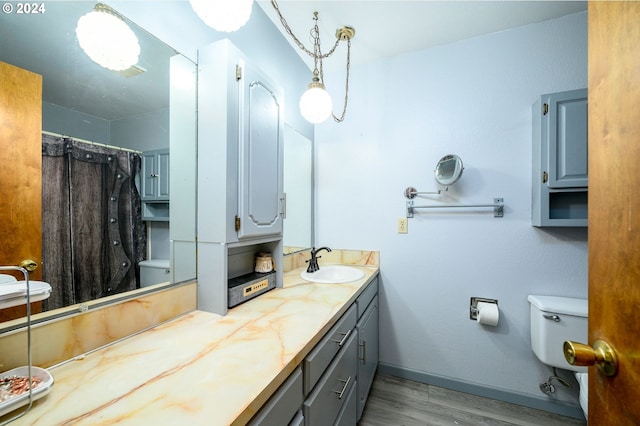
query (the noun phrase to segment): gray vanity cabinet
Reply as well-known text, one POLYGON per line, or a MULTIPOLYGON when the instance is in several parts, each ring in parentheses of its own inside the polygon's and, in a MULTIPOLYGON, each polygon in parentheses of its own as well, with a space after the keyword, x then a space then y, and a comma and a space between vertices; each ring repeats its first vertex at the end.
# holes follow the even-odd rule
POLYGON ((378 299, 377 294, 369 305, 357 324, 358 341, 359 345, 358 364, 357 413, 357 420, 359 421, 362 415, 371 386, 372 386, 379 359, 379 334, 378 323, 379 318, 378 299))
MULTIPOLYGON (((345 415, 342 409, 344 405, 348 406, 349 398, 357 384, 357 341, 355 333, 350 335, 344 346, 303 404, 303 409, 306 426, 318 425, 327 425, 334 424, 339 414, 345 415)), ((352 404, 353 413, 345 414, 355 416, 356 405, 352 404)))
POLYGON ((541 227, 562 226, 587 227, 588 171, 588 134, 587 111, 588 104, 587 89, 569 91, 542 95, 534 104, 532 109, 533 117, 532 214, 532 225, 541 227))
POLYGON ((259 426, 286 425, 291 423, 295 423, 295 419, 299 413, 299 409, 303 401, 303 385, 301 368, 297 368, 288 378, 285 382, 248 424, 251 426, 259 426))
POLYGON ((378 320, 379 316, 378 311, 378 277, 376 277, 360 295, 356 301, 358 319, 356 327, 358 338, 358 377, 357 400, 357 419, 360 420, 376 372, 379 359, 379 331, 378 320))
POLYGON ((357 318, 357 309, 353 304, 334 326, 306 357, 303 362, 304 384, 304 389, 305 395, 310 393, 327 369, 331 362, 339 351, 343 348, 351 335, 356 333, 355 329, 357 318))
POLYGON ((343 315, 315 346, 301 363, 301 369, 297 368, 250 422, 251 425, 277 425, 313 426, 336 425, 353 426, 359 421, 371 387, 378 363, 378 277, 376 276, 343 315))

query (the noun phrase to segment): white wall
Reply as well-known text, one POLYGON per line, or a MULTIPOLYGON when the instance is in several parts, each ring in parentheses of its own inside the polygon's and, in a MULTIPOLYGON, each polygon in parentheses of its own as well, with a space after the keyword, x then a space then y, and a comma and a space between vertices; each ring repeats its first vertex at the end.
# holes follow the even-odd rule
POLYGON ((141 151, 169 148, 169 108, 164 108, 159 110, 137 115, 114 120, 111 121, 111 144, 117 146, 121 146, 141 151))
POLYGON ((42 126, 44 131, 105 144, 110 144, 111 140, 110 127, 111 121, 43 101, 42 104, 42 126))
MULTIPOLYGON (((587 87, 587 15, 583 13, 353 67, 349 109, 344 124, 329 122, 316 127, 317 171, 316 243, 332 247, 381 250, 380 362, 419 372, 543 399, 537 384, 550 375, 550 369, 540 363, 530 349, 528 293, 581 297, 587 296, 587 229, 544 230, 531 227, 531 105, 540 94, 587 87), (396 234, 397 219, 405 216, 404 188, 414 186, 420 191, 434 191, 433 169, 439 158, 452 152, 461 156, 466 166, 461 180, 440 200, 450 203, 491 203, 494 197, 505 197, 505 217, 496 219, 490 212, 421 212, 409 221, 409 234, 396 234), (499 299, 500 325, 494 328, 480 326, 469 319, 469 299, 473 296, 499 299)), ((338 72, 326 81, 335 101, 341 100, 344 75, 338 72)), ((560 388, 557 398, 577 404, 576 396, 560 388)), ((430 201, 417 198, 417 204, 441 201, 430 201)))

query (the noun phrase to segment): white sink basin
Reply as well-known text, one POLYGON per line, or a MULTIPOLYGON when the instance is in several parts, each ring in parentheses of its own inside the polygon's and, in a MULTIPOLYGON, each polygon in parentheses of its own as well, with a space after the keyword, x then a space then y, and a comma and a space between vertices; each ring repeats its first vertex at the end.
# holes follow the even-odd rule
POLYGON ((311 273, 305 271, 300 274, 301 278, 310 282, 323 283, 343 283, 355 281, 363 278, 365 274, 362 270, 353 267, 340 265, 329 265, 325 266, 321 266, 319 271, 311 273))
MULTIPOLYGON (((0 309, 26 304, 26 283, 23 281, 14 281, 0 284, 0 309)), ((29 283, 29 289, 30 301, 31 303, 47 299, 50 295, 52 289, 48 283, 40 281, 30 280, 29 283)))

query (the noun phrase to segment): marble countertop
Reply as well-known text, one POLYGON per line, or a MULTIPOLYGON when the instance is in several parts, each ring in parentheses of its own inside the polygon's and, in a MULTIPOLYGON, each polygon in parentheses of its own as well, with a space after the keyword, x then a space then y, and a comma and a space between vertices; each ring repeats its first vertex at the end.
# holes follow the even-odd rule
POLYGON ((299 269, 284 274, 284 288, 270 291, 233 309, 225 316, 199 311, 195 311, 50 369, 56 383, 49 394, 35 402, 30 412, 13 423, 45 426, 66 424, 83 425, 142 424, 165 425, 191 424, 215 425, 244 424, 252 417, 325 334, 378 272, 378 267, 356 266, 366 272, 364 278, 350 283, 334 284, 321 284, 306 282, 299 277, 299 269))

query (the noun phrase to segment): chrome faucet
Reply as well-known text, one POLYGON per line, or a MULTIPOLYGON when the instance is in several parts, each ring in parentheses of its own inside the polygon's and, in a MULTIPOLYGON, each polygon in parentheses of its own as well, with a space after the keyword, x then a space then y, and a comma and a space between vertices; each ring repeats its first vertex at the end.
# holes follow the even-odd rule
POLYGON ((321 257, 316 255, 322 250, 326 250, 327 252, 331 252, 332 250, 328 247, 322 247, 316 250, 314 246, 311 250, 311 258, 305 262, 309 263, 307 270, 308 273, 312 273, 318 271, 320 268, 318 264, 317 259, 321 257))

